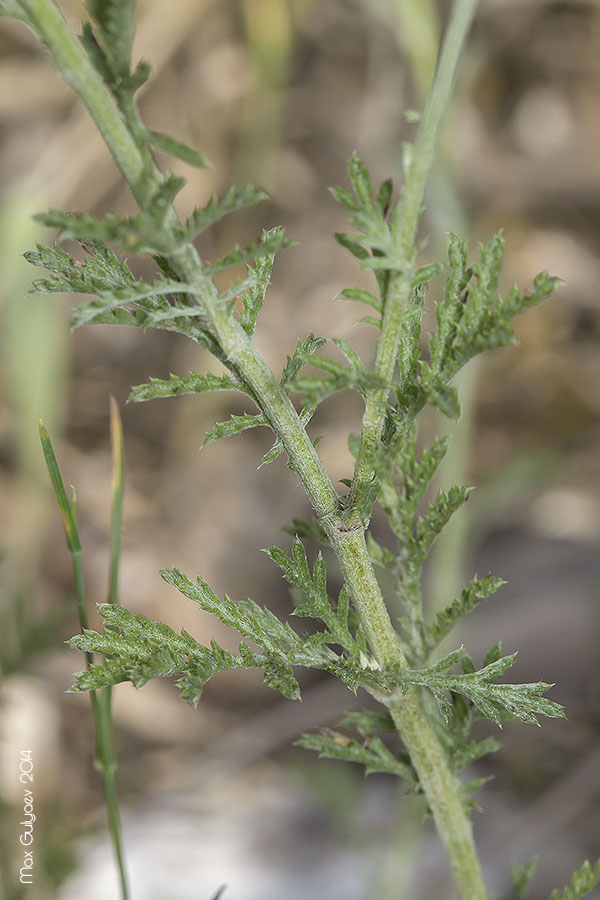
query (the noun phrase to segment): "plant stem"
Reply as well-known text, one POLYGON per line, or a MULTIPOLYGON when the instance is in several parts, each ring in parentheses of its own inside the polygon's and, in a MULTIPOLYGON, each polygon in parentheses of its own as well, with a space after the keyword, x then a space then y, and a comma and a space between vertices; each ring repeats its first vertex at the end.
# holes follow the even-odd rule
MULTIPOLYGON (((129 894, 122 842, 115 772, 117 767, 113 732, 110 688, 104 688, 101 692, 91 691, 90 698, 96 733, 96 745, 95 766, 102 776, 110 833, 118 869, 122 900, 128 900, 129 894)), ((78 615, 82 631, 88 627, 87 610, 82 564, 82 548, 76 519, 75 500, 69 502, 62 477, 48 433, 40 421, 39 429, 42 447, 55 495, 63 521, 68 547, 71 554, 76 593, 78 615)), ((87 668, 93 664, 93 654, 86 651, 85 656, 87 668)), ((115 495, 118 507, 123 493, 116 490, 115 495)), ((116 446, 119 439, 113 437, 116 446)), ((115 485, 120 480, 116 476, 115 485)), ((116 517, 120 519, 120 510, 116 517)))
MULTIPOLYGON (((238 368, 253 389, 300 478, 337 557, 374 656, 380 665, 406 665, 368 555, 363 528, 359 522, 349 528, 339 512, 336 492, 290 400, 261 355, 234 318, 226 311, 191 242, 169 257, 181 280, 191 285, 228 360, 238 368)), ((462 900, 485 900, 486 893, 474 848, 470 824, 462 804, 459 785, 450 772, 444 753, 422 706, 418 691, 411 688, 403 698, 394 700, 390 710, 419 775, 448 857, 462 900)), ((413 245, 425 181, 433 153, 435 137, 448 102, 460 50, 477 0, 457 0, 439 67, 432 98, 428 103, 417 147, 417 158, 408 180, 401 206, 400 245, 407 263, 406 271, 397 276, 389 292, 375 367, 389 382, 395 365, 403 304, 409 292, 414 252, 413 245)), ((143 164, 143 156, 117 108, 88 61, 79 42, 73 36, 53 0, 22 0, 22 4, 51 54, 56 68, 86 104, 141 208, 162 179, 160 172, 143 164)), ((388 391, 372 392, 365 415, 360 478, 369 482, 372 477, 372 452, 381 433, 388 391)), ((173 210, 166 224, 177 221, 173 210)))
MULTIPOLYGON (((416 253, 415 240, 426 183, 432 164, 439 131, 451 97, 461 53, 477 4, 478 0, 456 0, 446 34, 432 88, 425 106, 412 160, 408 167, 400 203, 395 211, 392 227, 401 263, 399 271, 391 275, 386 293, 374 369, 375 374, 386 384, 391 383, 396 363, 404 310, 410 294, 416 253)), ((349 506, 354 509, 375 477, 374 458, 382 433, 390 389, 383 386, 367 393, 359 447, 349 506)))
POLYGON ((410 689, 405 696, 389 704, 389 710, 413 763, 449 862, 461 900, 487 900, 487 894, 473 838, 471 825, 457 780, 449 768, 446 756, 425 712, 418 692, 410 689))

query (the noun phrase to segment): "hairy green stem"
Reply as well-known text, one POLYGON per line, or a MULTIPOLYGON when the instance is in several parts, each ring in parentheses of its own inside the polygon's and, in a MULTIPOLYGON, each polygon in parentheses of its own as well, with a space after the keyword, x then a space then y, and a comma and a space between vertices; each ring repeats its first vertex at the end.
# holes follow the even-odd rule
MULTIPOLYGON (((187 244, 169 258, 182 281, 190 284, 224 353, 254 390, 262 408, 285 447, 334 550, 376 660, 381 666, 406 663, 369 559, 362 526, 343 523, 335 490, 289 398, 257 349, 220 301, 192 244, 187 244)), ((462 804, 459 786, 452 774, 415 688, 392 704, 391 712, 420 777, 457 884, 461 900, 485 900, 486 895, 473 843, 470 824, 462 804)), ((52 0, 20 0, 41 39, 49 49, 57 69, 84 101, 142 208, 164 177, 153 165, 150 169, 123 119, 52 0)), ((417 157, 404 193, 399 238, 407 266, 390 287, 377 355, 376 371, 389 381, 395 364, 403 305, 410 288, 414 241, 424 184, 430 165, 435 139, 450 94, 460 50, 477 0, 457 0, 439 67, 433 98, 427 105, 417 149, 417 157)), ((371 453, 380 436, 388 395, 384 389, 369 396, 363 431, 363 446, 358 476, 364 483, 372 479, 371 453)), ((176 221, 173 210, 167 223, 176 221)))
POLYGON ((447 856, 461 900, 486 900, 487 894, 473 838, 471 825, 456 778, 450 770, 446 757, 429 719, 423 709, 420 695, 415 689, 409 689, 406 695, 388 705, 390 713, 408 751, 422 787, 447 856))
MULTIPOLYGON (((432 164, 439 131, 452 94, 460 57, 478 0, 456 0, 446 34, 432 88, 425 106, 412 160, 408 165, 400 203, 394 213, 393 232, 400 262, 399 271, 391 275, 386 293, 374 369, 375 374, 386 384, 391 383, 396 363, 405 307, 410 294, 415 258, 415 239, 427 180, 432 164)), ((349 506, 355 507, 364 495, 369 485, 376 478, 374 465, 376 451, 382 434, 390 390, 383 386, 367 393, 359 447, 349 506)))

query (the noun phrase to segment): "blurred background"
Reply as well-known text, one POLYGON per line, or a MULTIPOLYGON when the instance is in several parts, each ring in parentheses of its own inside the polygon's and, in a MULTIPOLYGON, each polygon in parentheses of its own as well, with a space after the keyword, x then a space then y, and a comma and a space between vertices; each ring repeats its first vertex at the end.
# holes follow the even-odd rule
MULTIPOLYGON (((252 598, 285 614, 291 603, 278 571, 258 549, 291 540, 280 527, 309 514, 303 492, 282 460, 256 471, 271 438, 260 429, 201 449, 203 434, 213 423, 245 409, 235 397, 216 395, 124 406, 131 385, 213 365, 178 336, 103 326, 68 333, 73 298, 25 296, 34 272, 20 256, 37 241, 53 239, 30 219, 33 212, 49 207, 128 215, 134 208, 111 159, 78 101, 54 73, 29 30, 5 19, 0 30, 1 318, 0 452, 1 590, 0 814, 3 898, 117 898, 99 776, 92 767, 93 735, 88 697, 64 694, 82 661, 62 643, 78 629, 69 556, 40 451, 36 422, 42 416, 53 438, 66 483, 76 487, 89 604, 104 601, 107 592, 110 507, 109 396, 118 398, 125 428, 126 492, 120 599, 128 608, 232 647, 235 639, 160 580, 158 568, 171 564, 202 575, 218 594, 252 598), (18 885, 19 751, 31 745, 35 755, 36 866, 34 887, 18 885)), ((505 725, 502 749, 473 772, 495 776, 478 797, 484 812, 473 817, 490 890, 509 893, 509 862, 541 857, 531 900, 542 900, 600 847, 600 716, 597 673, 600 630, 600 307, 598 303, 600 198, 600 4, 591 0, 481 0, 428 195, 422 261, 443 257, 446 231, 470 237, 471 250, 502 226, 508 244, 502 287, 527 286, 542 268, 565 279, 556 295, 517 322, 521 346, 490 354, 462 374, 463 416, 442 479, 478 487, 449 534, 440 541, 427 578, 430 606, 450 602, 474 572, 500 574, 509 584, 471 616, 459 637, 477 661, 501 638, 506 652, 520 651, 514 679, 556 681, 551 697, 565 704, 570 721, 544 721, 542 729, 505 725)), ((416 133, 402 111, 421 108, 449 4, 431 0, 140 0, 135 55, 152 61, 155 74, 140 99, 147 124, 199 146, 215 164, 208 171, 173 165, 189 182, 178 202, 182 216, 234 182, 253 181, 269 190, 271 202, 214 227, 200 249, 211 260, 278 223, 302 246, 279 256, 256 340, 276 372, 307 331, 346 338, 369 359, 375 338, 356 303, 334 302, 342 287, 369 286, 369 278, 331 237, 348 226, 326 187, 346 182, 345 163, 355 148, 379 179, 401 171, 402 142, 416 133)), ((125 839, 136 900, 207 900, 224 883, 226 900, 321 897, 325 900, 437 900, 453 896, 443 856, 418 798, 404 797, 387 777, 316 759, 291 745, 301 732, 336 724, 359 700, 328 679, 304 677, 303 704, 290 704, 263 686, 259 676, 242 671, 211 681, 197 711, 186 706, 171 683, 153 683, 138 692, 124 684, 114 694, 125 839)), ((360 429, 359 396, 334 395, 314 419, 314 434, 327 434, 318 449, 334 480, 352 473, 346 433, 360 429)), ((61 7, 77 30, 84 14, 82 2, 62 0, 61 7)), ((422 423, 425 437, 448 425, 429 418, 422 423)), ((144 262, 132 258, 131 267, 145 275, 144 262)))

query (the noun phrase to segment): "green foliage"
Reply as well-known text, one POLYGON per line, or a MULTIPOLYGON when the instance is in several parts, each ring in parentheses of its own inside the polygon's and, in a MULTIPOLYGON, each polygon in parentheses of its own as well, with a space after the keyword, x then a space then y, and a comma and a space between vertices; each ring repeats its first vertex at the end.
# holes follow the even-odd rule
POLYGON ((232 436, 249 429, 259 426, 268 426, 269 422, 263 414, 253 415, 244 413, 243 415, 232 415, 228 421, 218 423, 205 434, 205 444, 209 444, 224 437, 232 436))
POLYGON ((549 900, 579 900, 584 897, 596 887, 600 882, 600 860, 599 858, 593 866, 586 860, 580 869, 573 874, 571 884, 566 886, 561 890, 556 889, 550 895, 549 900))
POLYGON ((428 646, 431 650, 451 631, 457 621, 479 603, 493 594, 506 582, 502 579, 494 577, 490 574, 481 579, 475 576, 453 603, 437 614, 435 621, 429 628, 428 646))
POLYGON ((283 248, 288 249, 293 247, 296 243, 286 240, 283 230, 278 227, 264 232, 260 240, 249 244, 243 248, 236 244, 231 252, 221 259, 206 267, 207 276, 212 277, 224 271, 240 266, 252 263, 265 256, 270 258, 276 251, 283 248))
POLYGON ((158 132, 149 130, 147 133, 147 139, 149 144, 162 152, 175 157, 193 166, 201 168, 207 167, 208 163, 205 157, 195 149, 168 135, 158 132))
MULTIPOLYGON (((555 889, 547 900, 579 900, 589 894, 600 882, 600 858, 593 866, 586 860, 579 870, 574 873, 570 884, 561 889, 555 889)), ((533 858, 527 865, 522 867, 518 864, 512 864, 511 869, 511 877, 513 885, 513 894, 511 898, 502 897, 497 900, 528 900, 531 884, 537 865, 537 858, 533 858)))
POLYGON ((537 868, 538 858, 534 856, 526 865, 522 866, 516 862, 511 865, 511 877, 513 892, 510 898, 505 896, 497 898, 497 900, 527 900, 530 894, 531 884, 537 868))
POLYGON ((250 600, 235 602, 228 597, 219 599, 200 576, 195 584, 179 569, 163 569, 161 574, 165 581, 237 632, 244 639, 236 655, 228 652, 213 641, 209 647, 202 646, 184 630, 179 635, 162 622, 151 622, 145 617, 104 603, 98 607, 106 628, 103 635, 87 629, 69 641, 73 648, 104 655, 105 663, 96 663, 77 675, 72 690, 77 691, 92 690, 126 681, 140 687, 152 678, 179 675, 178 686, 183 698, 196 705, 207 680, 220 672, 237 668, 263 668, 266 684, 293 700, 301 696, 293 672, 294 665, 331 672, 355 692, 360 682, 381 684, 381 678, 364 663, 364 641, 360 635, 353 637, 348 624, 349 612, 347 591, 342 588, 336 610, 332 608, 326 593, 326 573, 322 559, 317 560, 312 578, 298 541, 290 561, 282 551, 272 547, 268 554, 285 568, 286 573, 305 594, 307 600, 295 610, 296 615, 317 615, 326 623, 327 631, 301 635, 269 611, 250 600), (262 654, 252 651, 244 641, 250 641, 262 648, 262 654), (331 648, 340 646, 345 652, 341 655, 331 648))
POLYGON ((230 187, 221 199, 213 197, 205 207, 195 209, 187 222, 187 227, 190 237, 194 237, 223 218, 240 210, 252 207, 268 199, 268 194, 252 185, 247 185, 241 188, 230 187))
POLYGON ((105 655, 104 664, 94 664, 87 670, 76 675, 72 691, 85 691, 129 681, 139 688, 153 678, 179 675, 178 686, 183 698, 194 705, 199 701, 205 682, 217 673, 236 668, 260 667, 265 669, 265 682, 292 699, 299 695, 299 690, 290 668, 276 654, 256 654, 242 643, 238 654, 231 654, 212 641, 210 647, 204 647, 184 631, 179 635, 163 623, 151 622, 143 616, 103 604, 98 608, 106 626, 103 636, 88 629, 71 639, 70 643, 73 648, 105 655))
POLYGON ((141 402, 153 399, 218 390, 235 390, 248 393, 247 387, 229 376, 219 376, 211 374, 201 375, 191 372, 188 378, 171 374, 170 379, 164 380, 156 378, 151 378, 149 383, 138 385, 132 388, 128 400, 134 402, 141 402))
POLYGON ((553 686, 543 682, 520 684, 495 684, 495 680, 514 664, 517 653, 512 654, 489 663, 480 670, 460 675, 444 674, 447 669, 459 662, 464 652, 460 649, 451 653, 432 665, 422 670, 408 670, 402 673, 403 682, 427 687, 434 695, 444 719, 449 721, 454 713, 448 698, 449 693, 463 695, 476 707, 483 716, 500 726, 506 717, 537 725, 537 714, 552 717, 565 717, 562 706, 541 696, 553 686))
POLYGON ((351 762, 364 766, 366 775, 377 773, 385 773, 401 777, 407 782, 407 786, 415 791, 418 787, 418 778, 411 764, 409 755, 403 751, 393 753, 379 736, 379 732, 395 732, 395 726, 390 716, 378 714, 371 710, 347 713, 339 726, 353 732, 356 736, 350 737, 345 733, 324 729, 318 735, 305 734, 295 743, 305 749, 316 751, 321 757, 351 762))
POLYGON ((65 487, 48 433, 40 420, 39 429, 43 452, 57 503, 62 520, 68 547, 71 554, 78 555, 82 553, 82 548, 76 520, 75 495, 69 503, 65 487))
MULTIPOLYGON (((102 44, 104 53, 104 60, 108 65, 111 77, 116 81, 129 77, 131 51, 134 29, 134 0, 88 0, 88 9, 96 23, 98 34, 102 44)), ((91 37, 93 33, 89 25, 86 33, 91 37)))
MULTIPOLYGON (((416 144, 405 144, 403 188, 395 205, 391 178, 375 187, 364 161, 353 153, 348 166, 351 188, 333 188, 333 197, 349 211, 352 230, 335 237, 373 275, 373 289, 345 288, 340 297, 369 306, 375 314, 361 319, 379 329, 376 362, 368 368, 346 340, 333 339, 344 362, 319 353, 327 341, 311 332, 288 358, 278 383, 252 342, 278 250, 294 246, 277 227, 244 247, 236 245, 218 261, 201 260, 192 243, 196 236, 228 215, 261 202, 267 195, 251 185, 230 189, 180 223, 171 204, 185 180, 157 169, 154 150, 205 167, 205 156, 175 138, 145 127, 134 97, 151 73, 143 60, 131 71, 134 0, 88 0, 90 19, 79 41, 74 41, 52 3, 0 0, 0 9, 31 25, 52 53, 62 74, 83 97, 128 181, 140 210, 133 218, 95 217, 52 210, 39 220, 82 245, 85 259, 77 260, 59 246, 39 246, 26 259, 49 274, 34 283, 34 292, 71 292, 92 296, 75 311, 74 324, 119 324, 170 331, 187 336, 222 362, 227 374, 172 376, 132 388, 132 401, 214 390, 239 390, 254 401, 258 412, 235 414, 206 432, 206 444, 260 425, 272 428, 276 441, 260 462, 265 465, 286 449, 289 466, 299 473, 318 514, 316 525, 294 520, 295 539, 289 554, 274 546, 266 550, 292 588, 295 618, 312 620, 305 634, 252 601, 220 600, 201 577, 195 583, 178 569, 163 569, 163 579, 240 635, 236 654, 213 643, 205 647, 189 635, 111 604, 100 605, 104 634, 85 629, 69 643, 88 654, 89 669, 77 675, 73 689, 94 691, 127 680, 139 687, 152 678, 176 675, 182 696, 196 705, 208 678, 232 668, 262 668, 266 683, 292 700, 300 695, 294 667, 312 668, 334 675, 355 693, 361 685, 392 713, 401 732, 406 705, 438 755, 440 769, 457 772, 500 746, 493 739, 473 740, 471 727, 482 717, 499 725, 508 718, 537 725, 537 715, 563 716, 562 707, 544 697, 549 683, 509 684, 497 681, 516 660, 494 645, 479 670, 461 647, 431 665, 430 654, 463 615, 498 589, 502 582, 490 575, 474 579, 430 624, 425 621, 421 585, 423 566, 438 535, 467 500, 470 488, 457 486, 435 493, 431 486, 448 448, 447 438, 417 450, 417 418, 428 403, 452 419, 461 415, 454 375, 478 353, 517 342, 511 320, 555 290, 558 281, 542 272, 527 293, 513 287, 504 298, 498 294, 504 243, 501 233, 479 247, 478 261, 469 265, 467 245, 451 234, 444 284, 435 281, 444 269, 436 261, 417 268, 416 231, 433 148, 474 4, 460 0, 454 5, 448 41, 416 144), (350 494, 338 496, 314 451, 319 439, 307 440, 306 428, 320 402, 341 389, 356 389, 366 401, 361 437, 350 441, 357 462, 354 478, 342 479, 350 494), (346 582, 331 598, 322 553, 310 566, 301 535, 333 547, 346 582), (385 570, 402 611, 397 632, 389 621, 370 562, 385 570), (360 543, 377 499, 387 515, 396 544, 385 547, 370 534, 360 543), (149 252, 161 273, 149 280, 137 279, 109 244, 115 244, 122 255, 149 252), (429 291, 434 289, 435 330, 423 340, 422 327, 429 291), (302 394, 296 416, 289 397, 302 394), (420 702, 429 693, 439 708, 420 702), (233 272, 231 283, 222 286, 225 272, 233 272), (461 674, 448 671, 460 663, 461 674)), ((389 728, 391 718, 367 712, 349 715, 341 725, 354 736, 331 732, 301 738, 300 744, 322 755, 363 764, 367 772, 388 772, 404 778, 412 789, 424 789, 448 847, 470 848, 471 839, 463 808, 484 777, 450 789, 450 774, 431 789, 423 748, 410 748, 422 761, 414 766, 405 749, 391 750, 379 733, 389 728)), ((46 441, 44 447, 74 560, 80 555, 74 512, 46 441)), ((549 900, 577 900, 600 880, 600 869, 585 865, 562 893, 556 891, 549 900)), ((524 900, 534 870, 531 866, 512 870, 516 900, 524 900)), ((478 899, 484 891, 480 876, 469 860, 478 899)))
POLYGON ((336 606, 330 600, 327 590, 327 579, 325 563, 320 552, 317 557, 311 574, 304 546, 297 537, 293 543, 290 557, 281 549, 274 546, 265 550, 268 556, 282 569, 284 577, 289 584, 298 591, 302 599, 296 606, 293 615, 321 620, 325 624, 334 643, 338 644, 354 658, 358 657, 365 648, 364 636, 360 630, 353 636, 349 624, 349 594, 346 588, 342 588, 336 606))
POLYGON ((366 775, 377 773, 386 773, 401 777, 413 783, 416 777, 410 765, 402 761, 389 751, 383 742, 377 737, 372 737, 362 743, 335 732, 324 733, 317 735, 304 735, 296 742, 297 746, 317 752, 320 758, 336 759, 359 764, 364 766, 366 775))

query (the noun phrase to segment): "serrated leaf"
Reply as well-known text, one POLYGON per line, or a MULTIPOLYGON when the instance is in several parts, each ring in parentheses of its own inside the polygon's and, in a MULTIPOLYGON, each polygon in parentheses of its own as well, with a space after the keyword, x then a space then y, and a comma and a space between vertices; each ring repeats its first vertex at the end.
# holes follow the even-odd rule
MULTIPOLYGON (((240 324, 249 337, 253 335, 258 317, 263 304, 274 266, 275 252, 258 257, 254 271, 250 269, 254 279, 248 290, 242 295, 243 307, 240 319, 240 324)), ((262 233, 262 240, 266 242, 270 241, 275 233, 281 229, 273 229, 262 233)))
POLYGON ((133 387, 130 392, 128 400, 132 402, 141 402, 154 399, 217 390, 234 390, 249 393, 249 389, 241 383, 227 376, 219 376, 209 373, 205 375, 192 373, 187 377, 172 375, 166 380, 151 377, 149 382, 133 387))
POLYGON ((133 40, 135 0, 87 0, 87 6, 97 25, 102 42, 109 59, 114 76, 129 76, 131 48, 133 40))
POLYGON ((458 771, 468 766, 473 762, 482 758, 484 756, 496 752, 502 748, 501 743, 491 737, 480 741, 473 741, 461 747, 458 751, 453 754, 451 762, 454 771, 458 771))
POLYGON ((564 717, 564 711, 562 706, 541 696, 553 686, 544 682, 519 684, 494 683, 497 678, 513 665, 517 654, 505 657, 471 674, 456 675, 442 674, 441 670, 457 661, 456 654, 450 654, 441 661, 423 670, 408 670, 401 675, 405 682, 428 687, 434 695, 444 718, 449 720, 453 713, 448 698, 448 693, 457 693, 467 697, 482 714, 501 727, 505 712, 526 723, 539 725, 536 715, 544 715, 550 717, 564 717))
POLYGON ((222 438, 235 435, 245 430, 259 426, 270 426, 269 422, 265 416, 261 414, 253 415, 245 413, 241 415, 232 415, 228 421, 218 423, 206 433, 204 443, 209 444, 222 438))
POLYGON ((571 884, 566 886, 561 890, 556 889, 550 895, 549 900, 579 900, 595 888, 600 882, 600 858, 592 867, 587 859, 580 869, 573 874, 571 884))
POLYGON ((207 680, 220 672, 235 668, 276 666, 278 660, 254 653, 242 645, 239 654, 232 654, 220 647, 213 641, 209 647, 202 646, 185 631, 178 634, 161 622, 152 622, 142 615, 135 615, 123 608, 109 604, 102 604, 98 607, 106 628, 104 635, 88 629, 68 641, 71 647, 91 653, 100 653, 106 657, 105 664, 94 664, 87 671, 76 674, 72 690, 85 691, 113 685, 125 681, 130 681, 139 688, 153 678, 179 675, 178 686, 184 699, 196 706, 207 680))
POLYGON ((223 271, 242 265, 246 265, 254 262, 263 256, 269 256, 280 249, 288 249, 296 246, 296 242, 286 240, 283 230, 277 228, 263 233, 261 240, 250 244, 243 248, 236 244, 233 251, 213 264, 205 267, 205 274, 211 278, 223 271))
POLYGON ((511 866, 511 878, 513 889, 513 900, 527 900, 530 891, 531 885, 537 866, 538 858, 534 857, 524 866, 514 862, 511 866))
POLYGON ((439 491, 437 497, 429 505, 424 516, 418 520, 414 547, 415 554, 420 560, 424 560, 436 538, 441 532, 455 512, 467 501, 471 488, 452 486, 447 492, 439 491))
POLYGON ((413 787, 417 781, 414 771, 410 765, 400 760, 390 752, 379 738, 373 736, 366 745, 337 732, 330 731, 319 734, 303 734, 296 744, 302 748, 315 751, 319 754, 319 758, 335 759, 359 764, 365 766, 365 774, 384 773, 392 774, 406 779, 413 787))
POLYGON ((438 613, 435 622, 429 627, 430 637, 428 644, 431 648, 441 641, 451 630, 456 622, 479 603, 486 599, 499 589, 505 583, 502 579, 493 577, 491 574, 481 579, 474 577, 461 594, 450 606, 438 613))
POLYGON ((319 619, 327 626, 331 639, 353 655, 357 655, 356 642, 348 627, 348 596, 341 596, 341 601, 345 616, 338 616, 327 591, 325 562, 319 552, 311 575, 304 545, 297 537, 293 543, 290 557, 281 549, 274 546, 264 550, 271 560, 282 569, 284 577, 288 583, 300 593, 301 599, 293 613, 298 616, 319 619))
POLYGON ((348 172, 358 200, 363 206, 372 203, 372 193, 373 189, 370 175, 366 166, 357 154, 353 152, 348 164, 348 172))
MULTIPOLYGON (((340 642, 332 634, 319 632, 308 635, 298 635, 289 623, 280 621, 271 611, 258 605, 252 599, 235 603, 228 597, 219 600, 203 579, 199 578, 195 584, 184 573, 177 569, 161 570, 162 577, 186 596, 199 604, 205 611, 215 615, 225 624, 233 628, 244 638, 249 639, 263 648, 265 657, 260 663, 265 670, 266 681, 293 698, 298 696, 298 689, 291 670, 292 665, 323 670, 333 674, 355 692, 361 679, 373 683, 380 683, 381 679, 376 672, 364 672, 359 663, 352 659, 339 656, 329 645, 340 642)), ((317 575, 317 580, 321 582, 321 575, 317 575)))
POLYGON ((281 376, 280 382, 282 387, 289 392, 291 385, 301 370, 311 359, 318 349, 326 344, 326 338, 320 337, 316 337, 312 332, 302 342, 299 338, 293 354, 288 357, 281 376))
MULTIPOLYGON (((89 243, 93 246, 110 241, 118 242, 130 253, 148 252, 154 254, 170 251, 172 243, 161 230, 161 223, 147 213, 141 213, 136 216, 123 218, 108 213, 101 219, 79 213, 68 213, 53 209, 47 212, 34 216, 35 220, 47 226, 59 229, 61 237, 89 243)), ((184 234, 177 231, 179 239, 184 234)))
POLYGON ((413 274, 411 284, 411 289, 415 289, 427 283, 431 280, 439 275, 443 270, 443 265, 436 263, 431 263, 417 268, 413 274))
POLYGON ((422 374, 419 380, 419 384, 423 389, 429 402, 444 415, 451 419, 458 419, 461 413, 457 388, 445 382, 440 378, 436 377, 426 364, 422 364, 422 374))
POLYGON ((187 227, 190 237, 194 237, 216 222, 229 215, 243 209, 252 207, 268 199, 268 195, 265 191, 250 184, 248 184, 240 188, 233 186, 220 198, 213 196, 207 205, 201 208, 196 208, 187 221, 187 227))

